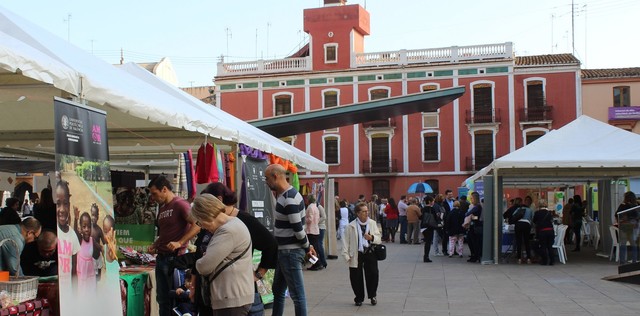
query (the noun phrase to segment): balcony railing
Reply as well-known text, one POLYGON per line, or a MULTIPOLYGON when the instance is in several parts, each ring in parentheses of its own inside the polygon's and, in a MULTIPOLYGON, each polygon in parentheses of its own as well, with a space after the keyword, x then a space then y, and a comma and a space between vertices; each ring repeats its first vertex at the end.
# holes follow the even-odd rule
POLYGON ((222 62, 217 64, 217 75, 220 76, 243 75, 250 74, 277 73, 296 71, 308 71, 312 70, 312 63, 310 57, 303 57, 299 58, 292 58, 268 60, 261 60, 245 62, 226 63, 222 62))
MULTIPOLYGON (((351 54, 350 68, 386 66, 403 66, 411 64, 454 63, 465 61, 496 59, 508 59, 513 58, 513 45, 510 41, 505 43, 467 46, 454 46, 450 47, 379 52, 351 54)), ((227 76, 257 74, 264 74, 312 70, 312 61, 310 56, 298 58, 291 58, 227 63, 223 60, 217 64, 217 76, 227 76)))
POLYGON ((397 159, 393 159, 386 161, 378 161, 362 160, 362 174, 381 173, 398 173, 397 164, 397 159))
POLYGON ((553 107, 545 105, 546 106, 536 106, 519 109, 519 118, 520 122, 528 122, 551 121, 553 118, 553 107))
POLYGON ((396 125, 395 118, 388 118, 390 119, 379 120, 364 122, 362 124, 363 128, 380 128, 395 127, 396 125))
POLYGON ((497 123, 501 122, 500 109, 477 109, 473 110, 466 110, 466 124, 486 124, 497 123))
POLYGON ((405 65, 421 63, 453 63, 463 61, 513 58, 513 45, 510 41, 506 43, 466 46, 456 46, 439 48, 408 50, 382 52, 362 53, 352 55, 351 68, 393 65, 405 65))

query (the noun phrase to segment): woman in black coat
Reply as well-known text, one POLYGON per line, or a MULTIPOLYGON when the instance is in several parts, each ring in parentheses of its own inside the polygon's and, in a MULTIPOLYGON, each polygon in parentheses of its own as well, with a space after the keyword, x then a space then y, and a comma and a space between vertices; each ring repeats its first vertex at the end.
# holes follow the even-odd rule
POLYGON ((456 200, 453 204, 453 208, 445 218, 444 228, 447 233, 448 237, 448 249, 449 257, 452 257, 455 251, 461 259, 463 256, 464 240, 465 230, 463 226, 465 214, 460 208, 460 202, 456 200), (457 250, 456 247, 456 243, 457 245, 457 250))

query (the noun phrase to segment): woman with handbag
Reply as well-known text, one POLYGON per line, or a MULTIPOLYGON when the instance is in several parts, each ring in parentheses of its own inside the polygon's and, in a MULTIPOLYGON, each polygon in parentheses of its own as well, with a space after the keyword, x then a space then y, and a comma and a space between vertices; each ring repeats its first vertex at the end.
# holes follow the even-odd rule
MULTIPOLYGON (((275 238, 259 220, 249 213, 241 211, 235 207, 238 201, 236 193, 222 183, 215 182, 208 185, 202 192, 211 194, 221 200, 225 206, 224 213, 230 216, 239 218, 248 229, 251 236, 252 246, 251 250, 255 249, 261 251, 261 258, 256 270, 253 274, 255 282, 261 282, 268 270, 276 268, 278 244, 275 238)), ((254 302, 249 313, 252 316, 260 316, 264 314, 264 306, 256 285, 255 292, 254 302)))
POLYGON ((191 211, 191 215, 198 226, 211 232, 212 236, 203 257, 196 261, 196 269, 206 280, 203 288, 210 287, 210 293, 205 299, 209 298, 214 315, 247 315, 254 300, 254 284, 251 245, 251 238, 248 228, 237 218, 224 214, 225 206, 218 198, 210 194, 203 194, 195 198, 191 211))
POLYGON ((381 234, 375 221, 369 218, 368 214, 369 210, 365 202, 360 202, 355 207, 357 218, 348 225, 345 232, 344 246, 342 250, 342 255, 349 265, 349 273, 351 286, 355 296, 354 301, 356 306, 361 306, 365 298, 364 287, 364 280, 366 284, 367 293, 372 305, 377 305, 377 299, 376 297, 379 278, 378 264, 377 259, 374 253, 373 245, 381 243, 381 234))

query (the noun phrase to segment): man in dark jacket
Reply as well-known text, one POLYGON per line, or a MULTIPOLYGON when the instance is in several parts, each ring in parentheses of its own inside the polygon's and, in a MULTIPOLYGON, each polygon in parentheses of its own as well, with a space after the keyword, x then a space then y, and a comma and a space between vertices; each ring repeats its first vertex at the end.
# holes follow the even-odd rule
POLYGON ((6 201, 6 207, 2 209, 2 212, 0 212, 0 225, 17 224, 21 224, 21 218, 18 213, 19 205, 19 200, 16 198, 8 198, 6 201))

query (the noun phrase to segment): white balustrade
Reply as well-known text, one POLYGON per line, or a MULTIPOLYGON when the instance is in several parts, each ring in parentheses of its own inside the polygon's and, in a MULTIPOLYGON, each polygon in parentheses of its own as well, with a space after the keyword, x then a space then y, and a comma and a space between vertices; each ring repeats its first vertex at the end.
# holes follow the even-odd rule
MULTIPOLYGON (((513 45, 510 41, 505 43, 467 46, 457 46, 438 48, 377 52, 353 54, 351 61, 351 68, 371 67, 395 65, 404 65, 424 63, 453 63, 462 61, 475 60, 496 59, 513 58, 513 45)), ((252 61, 248 62, 218 63, 218 76, 277 73, 297 71, 312 71, 311 57, 307 57, 252 61)))

